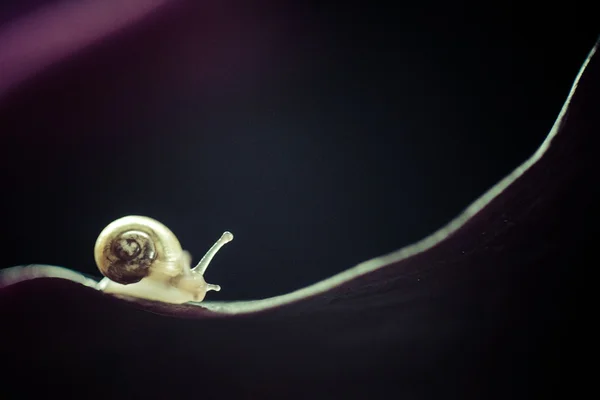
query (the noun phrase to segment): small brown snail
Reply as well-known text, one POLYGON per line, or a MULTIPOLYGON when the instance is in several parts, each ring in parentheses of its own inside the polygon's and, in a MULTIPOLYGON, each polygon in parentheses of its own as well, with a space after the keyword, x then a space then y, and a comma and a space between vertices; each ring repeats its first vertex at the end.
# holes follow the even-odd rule
POLYGON ((183 250, 176 236, 163 224, 151 218, 140 216, 126 216, 111 223, 101 232, 96 242, 94 251, 96 264, 105 278, 99 282, 97 288, 107 293, 130 296, 176 304, 181 304, 190 301, 201 302, 209 290, 220 291, 220 286, 206 283, 203 276, 212 259, 222 246, 233 239, 231 232, 225 232, 200 261, 196 267, 191 268, 191 254, 183 250))

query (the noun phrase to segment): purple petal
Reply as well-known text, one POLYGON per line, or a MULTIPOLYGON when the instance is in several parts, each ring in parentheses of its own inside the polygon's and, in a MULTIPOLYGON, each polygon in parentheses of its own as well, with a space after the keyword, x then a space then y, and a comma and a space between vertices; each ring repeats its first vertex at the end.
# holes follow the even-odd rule
POLYGON ((597 204, 596 146, 592 145, 600 128, 600 61, 597 54, 591 57, 549 136, 537 154, 489 192, 452 223, 419 244, 368 262, 277 304, 239 315, 223 315, 236 308, 217 303, 179 306, 118 300, 69 279, 31 279, 18 282, 15 277, 0 290, 0 314, 4 343, 0 355, 10 372, 4 374, 3 390, 25 399, 33 389, 17 383, 16 378, 31 377, 32 385, 59 388, 64 393, 77 393, 79 397, 126 398, 137 397, 170 398, 218 396, 222 398, 370 398, 387 396, 397 398, 530 398, 561 383, 554 379, 568 371, 575 348, 567 342, 563 330, 576 309, 572 298, 575 280, 585 279, 595 255, 588 229, 597 223, 590 218, 597 204), (191 318, 165 318, 144 311, 168 315, 191 318))
POLYGON ((130 0, 126 2, 115 0, 93 0, 91 1, 63 1, 53 5, 45 6, 6 25, 0 27, 0 68, 2 75, 0 82, 0 98, 14 86, 40 71, 85 47, 139 21, 169 2, 169 0, 130 0))

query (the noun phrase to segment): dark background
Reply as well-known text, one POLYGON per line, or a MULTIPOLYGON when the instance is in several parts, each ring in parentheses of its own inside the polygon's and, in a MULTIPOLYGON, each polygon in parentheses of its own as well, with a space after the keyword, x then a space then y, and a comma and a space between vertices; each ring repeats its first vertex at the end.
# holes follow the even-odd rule
MULTIPOLYGON (((149 215, 168 225, 197 261, 225 229, 237 238, 218 255, 206 279, 223 287, 211 300, 262 298, 297 289, 420 239, 442 226, 537 150, 552 126, 578 71, 597 38, 598 26, 590 10, 573 1, 558 8, 530 3, 472 4, 431 2, 389 4, 373 2, 224 2, 176 2, 148 19, 78 53, 25 82, 0 99, 0 173, 3 225, 1 267, 35 263, 59 265, 99 277, 93 259, 93 245, 98 234, 108 222, 127 214, 149 215)), ((44 1, 0 5, 3 23, 26 14, 44 1)))

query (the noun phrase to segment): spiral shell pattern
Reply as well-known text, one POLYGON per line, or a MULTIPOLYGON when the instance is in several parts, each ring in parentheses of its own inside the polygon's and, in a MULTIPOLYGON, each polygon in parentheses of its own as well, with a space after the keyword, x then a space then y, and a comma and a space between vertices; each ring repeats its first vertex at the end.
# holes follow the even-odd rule
POLYGON ((151 274, 163 274, 168 277, 176 277, 182 272, 182 248, 177 238, 166 226, 151 218, 139 216, 127 216, 110 223, 101 233, 97 239, 94 252, 96 264, 103 275, 115 282, 126 285, 138 282, 151 274))

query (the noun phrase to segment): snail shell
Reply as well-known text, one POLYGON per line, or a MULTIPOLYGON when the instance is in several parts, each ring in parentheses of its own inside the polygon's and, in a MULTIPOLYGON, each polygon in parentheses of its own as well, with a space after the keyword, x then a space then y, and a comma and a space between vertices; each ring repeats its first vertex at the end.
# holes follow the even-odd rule
POLYGON ((94 252, 96 264, 103 275, 113 281, 125 285, 136 283, 151 274, 161 274, 167 277, 176 277, 182 274, 183 269, 182 260, 183 251, 179 241, 170 229, 161 223, 151 218, 142 216, 126 216, 111 223, 101 232, 96 242, 94 252))

